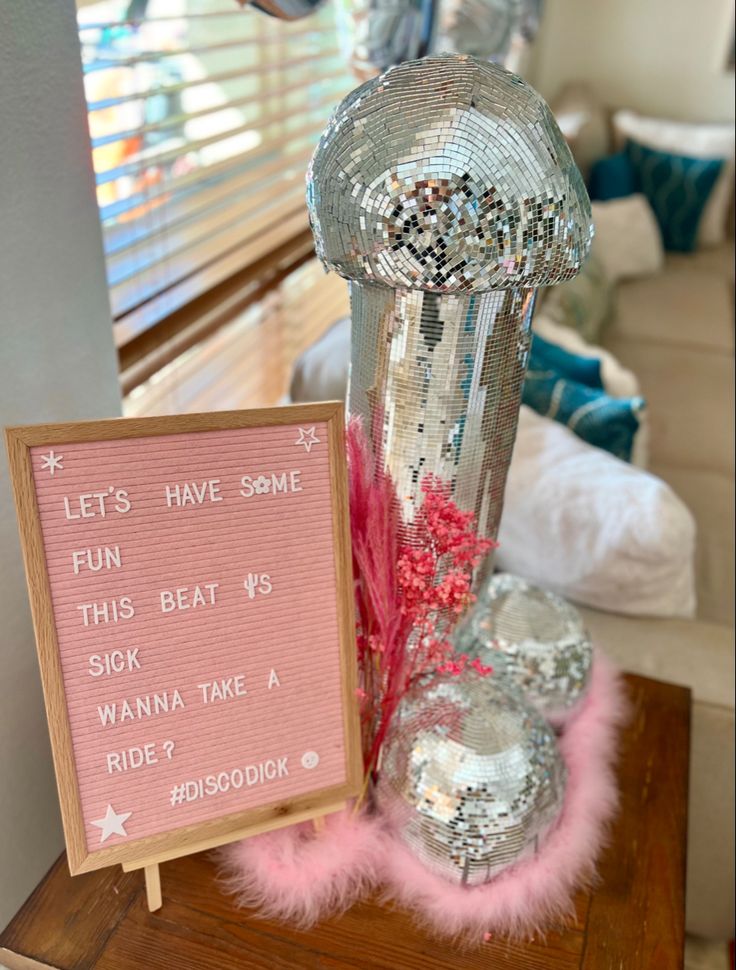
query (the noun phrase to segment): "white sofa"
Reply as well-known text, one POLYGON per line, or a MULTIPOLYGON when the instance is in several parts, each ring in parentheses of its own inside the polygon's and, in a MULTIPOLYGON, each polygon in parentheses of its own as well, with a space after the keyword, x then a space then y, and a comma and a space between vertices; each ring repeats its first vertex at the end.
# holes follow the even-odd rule
MULTIPOLYGON (((619 285, 614 316, 601 340, 638 378, 647 401, 650 425, 649 468, 670 485, 693 513, 697 528, 696 575, 698 606, 695 620, 660 620, 632 619, 585 609, 584 613, 593 636, 624 668, 691 687, 693 698, 687 894, 687 929, 694 934, 721 939, 734 938, 734 278, 734 201, 731 197, 726 244, 688 254, 668 254, 662 272, 619 285)), ((613 149, 611 115, 585 83, 572 83, 562 90, 552 106, 581 170, 587 175, 593 162, 613 149)))
POLYGON ((585 618, 595 639, 625 669, 691 687, 693 698, 688 864, 687 926, 690 933, 717 938, 734 937, 734 390, 733 246, 727 245, 689 255, 669 254, 661 274, 620 285, 614 318, 605 331, 603 343, 639 378, 648 406, 650 421, 650 469, 670 484, 691 510, 697 523, 697 618, 693 620, 635 619, 584 609, 585 618))

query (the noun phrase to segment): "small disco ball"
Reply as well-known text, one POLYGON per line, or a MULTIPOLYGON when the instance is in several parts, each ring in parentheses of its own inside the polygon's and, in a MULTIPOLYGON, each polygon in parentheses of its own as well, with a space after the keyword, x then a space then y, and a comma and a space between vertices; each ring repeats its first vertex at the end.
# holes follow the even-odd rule
POLYGON ((509 692, 492 676, 481 677, 475 670, 467 669, 460 676, 436 675, 415 684, 400 704, 383 749, 376 795, 377 804, 398 838, 431 870, 456 884, 471 886, 486 883, 513 863, 536 852, 561 812, 567 775, 551 727, 513 691, 509 692))
POLYGON ((491 576, 479 591, 478 601, 455 635, 455 649, 494 667, 495 676, 510 681, 530 703, 546 715, 562 713, 575 705, 586 692, 592 663, 592 644, 579 612, 562 598, 510 574, 498 573, 491 576))

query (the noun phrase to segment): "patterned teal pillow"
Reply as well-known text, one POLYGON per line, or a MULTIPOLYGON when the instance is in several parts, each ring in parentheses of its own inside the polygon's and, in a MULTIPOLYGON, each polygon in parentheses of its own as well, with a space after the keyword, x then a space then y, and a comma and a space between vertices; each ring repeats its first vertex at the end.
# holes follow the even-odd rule
MULTIPOLYGON (((523 390, 523 403, 539 413, 563 424, 588 443, 601 448, 627 462, 631 460, 635 436, 640 426, 640 417, 645 405, 643 398, 613 398, 600 388, 600 372, 595 386, 571 379, 554 366, 544 366, 538 344, 539 338, 535 337, 536 353, 533 342, 528 371, 523 390)), ((577 357, 564 351, 567 357, 577 357)), ((581 364, 588 358, 578 358, 581 364)))
POLYGON ((605 157, 595 162, 591 170, 589 186, 589 192, 591 200, 600 201, 607 201, 628 196, 636 192, 635 172, 630 159, 624 150, 616 154, 605 157))
POLYGON ((626 153, 633 167, 636 191, 642 192, 647 198, 657 218, 661 231, 664 245, 667 250, 689 252, 695 249, 698 226, 707 202, 724 164, 724 159, 699 159, 676 155, 654 149, 629 141, 626 146, 626 153))
POLYGON ((533 333, 529 361, 529 370, 534 371, 551 370, 556 371, 558 375, 572 381, 580 383, 592 388, 603 390, 604 386, 601 375, 601 362, 599 357, 588 357, 568 351, 554 343, 543 338, 539 334, 533 333))

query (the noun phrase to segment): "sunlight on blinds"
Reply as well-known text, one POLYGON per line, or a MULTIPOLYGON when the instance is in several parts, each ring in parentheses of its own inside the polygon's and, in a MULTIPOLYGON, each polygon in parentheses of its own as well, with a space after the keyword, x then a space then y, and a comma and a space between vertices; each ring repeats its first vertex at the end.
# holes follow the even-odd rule
POLYGON ((290 384, 294 361, 340 318, 349 315, 348 284, 335 274, 326 275, 316 259, 311 260, 288 277, 264 299, 251 307, 231 323, 183 354, 129 394, 124 401, 125 415, 132 416, 269 406, 284 403, 290 384))
POLYGON ((117 345, 121 346, 197 296, 305 231, 304 175, 311 152, 332 108, 354 84, 339 50, 332 6, 328 4, 306 19, 290 22, 277 20, 230 0, 106 0, 81 6, 78 16, 98 199, 117 345))

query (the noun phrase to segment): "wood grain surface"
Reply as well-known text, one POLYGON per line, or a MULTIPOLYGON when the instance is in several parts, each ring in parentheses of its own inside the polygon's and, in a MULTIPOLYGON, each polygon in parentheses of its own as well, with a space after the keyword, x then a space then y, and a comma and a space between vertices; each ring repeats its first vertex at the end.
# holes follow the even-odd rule
POLYGON ((304 933, 254 916, 250 911, 235 909, 231 898, 221 892, 213 860, 204 854, 174 860, 161 866, 164 907, 154 914, 147 911, 142 874, 108 869, 71 878, 62 855, 0 937, 0 962, 12 970, 51 968, 58 970, 247 970, 465 970, 507 968, 524 970, 677 970, 683 966, 686 817, 689 749, 690 692, 686 689, 628 675, 633 714, 622 738, 620 762, 621 808, 600 866, 601 880, 592 892, 577 895, 574 917, 563 926, 552 927, 545 938, 513 943, 497 937, 466 951, 432 938, 402 913, 368 900, 304 933))

